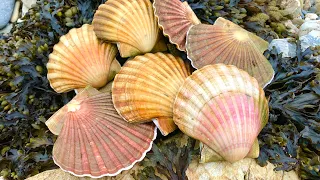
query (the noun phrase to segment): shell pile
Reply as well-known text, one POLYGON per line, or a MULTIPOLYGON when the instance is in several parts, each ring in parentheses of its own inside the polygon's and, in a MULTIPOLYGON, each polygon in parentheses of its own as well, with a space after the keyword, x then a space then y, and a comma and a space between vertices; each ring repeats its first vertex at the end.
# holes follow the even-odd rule
POLYGON ((165 137, 178 128, 186 134, 200 141, 201 157, 200 162, 221 161, 237 162, 245 157, 256 158, 259 154, 258 135, 267 122, 269 111, 263 89, 273 78, 274 72, 270 64, 262 54, 268 43, 257 36, 222 18, 218 18, 214 25, 206 25, 201 23, 187 3, 176 0, 154 0, 153 4, 148 0, 109 0, 104 4, 100 5, 94 16, 93 25, 84 25, 80 28, 70 30, 68 34, 62 36, 50 55, 47 66, 50 85, 58 93, 74 90, 79 93, 67 104, 54 114, 46 123, 50 131, 58 136, 53 148, 53 158, 55 163, 64 170, 78 176, 89 176, 93 177, 114 176, 130 168, 137 162, 142 160, 150 149, 156 136, 156 126, 165 137), (179 50, 187 52, 189 61, 165 52, 167 47, 162 35, 168 36, 170 42, 176 45, 179 50), (121 57, 130 57, 122 68, 116 58, 119 49, 121 57), (191 75, 190 63, 198 69, 191 75))

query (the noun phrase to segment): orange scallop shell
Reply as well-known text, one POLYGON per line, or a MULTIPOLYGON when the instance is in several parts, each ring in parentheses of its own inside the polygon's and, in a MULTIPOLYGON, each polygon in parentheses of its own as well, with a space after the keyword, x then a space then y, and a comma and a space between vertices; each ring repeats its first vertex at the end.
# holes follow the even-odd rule
POLYGON ((48 72, 47 77, 52 88, 58 93, 67 92, 76 89, 84 88, 88 85, 97 88, 103 87, 108 82, 114 78, 115 74, 119 71, 121 66, 115 57, 118 52, 115 45, 101 42, 95 35, 92 26, 86 24, 79 28, 71 29, 67 34, 61 37, 59 43, 54 46, 53 51, 49 56, 49 61, 47 65, 48 72))
POLYGON ((163 135, 166 135, 173 131, 177 128, 172 119, 172 105, 179 88, 190 73, 189 68, 180 57, 175 57, 170 54, 158 53, 154 54, 148 53, 142 56, 138 56, 126 62, 114 79, 112 90, 112 95, 115 108, 123 118, 129 122, 148 122, 153 120, 163 135))
POLYGON ((150 0, 109 0, 104 4, 100 5, 94 16, 92 24, 93 24, 96 35, 100 38, 109 41, 117 43, 120 54, 123 57, 129 57, 150 52, 154 49, 155 45, 158 51, 162 50, 166 50, 166 46, 162 38, 158 38, 160 31, 154 15, 152 5, 150 0))

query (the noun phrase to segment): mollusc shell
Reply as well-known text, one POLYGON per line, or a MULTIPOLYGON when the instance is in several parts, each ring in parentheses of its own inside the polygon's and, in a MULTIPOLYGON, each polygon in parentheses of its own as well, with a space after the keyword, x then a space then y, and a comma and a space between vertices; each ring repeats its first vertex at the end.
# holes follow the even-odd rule
POLYGON ((236 25, 224 26, 220 25, 209 25, 201 24, 193 26, 188 33, 186 46, 188 58, 192 61, 192 66, 198 69, 206 65, 220 63, 237 66, 237 67, 246 71, 252 76, 256 78, 260 86, 264 87, 270 83, 274 76, 274 71, 268 60, 264 57, 263 53, 266 42, 259 37, 247 31, 236 25))
POLYGON ((186 36, 188 31, 192 25, 199 24, 201 23, 190 7, 186 1, 182 3, 180 0, 154 0, 153 6, 155 10, 155 14, 158 19, 159 26, 163 29, 164 34, 169 37, 170 42, 176 45, 179 50, 185 51, 186 36))
POLYGON ((264 91, 259 86, 256 80, 247 73, 231 65, 217 64, 206 66, 196 71, 190 76, 187 79, 177 94, 173 108, 173 120, 183 132, 192 137, 199 140, 206 145, 218 155, 222 159, 232 162, 240 160, 248 155, 259 133, 266 123, 268 119, 268 103, 264 95, 264 91))
MULTIPOLYGON (((153 11, 152 5, 150 0, 109 0, 104 4, 100 5, 94 16, 93 21, 94 30, 97 36, 102 39, 113 42, 117 43, 120 54, 123 57, 129 57, 144 53, 151 52, 157 42, 164 43, 158 36, 160 30, 156 21, 153 11)), ((166 46, 159 45, 156 47, 164 47, 166 51, 166 46)))
POLYGON ((59 135, 53 147, 53 157, 54 161, 60 168, 77 176, 88 176, 92 177, 113 176, 118 174, 123 170, 130 169, 136 162, 141 161, 149 150, 151 149, 152 143, 156 136, 156 127, 152 124, 130 124, 123 120, 114 108, 112 101, 112 97, 110 93, 102 93, 93 88, 88 87, 75 96, 71 101, 52 116, 46 123, 52 133, 59 135))
POLYGON ((92 26, 87 24, 79 28, 75 28, 69 31, 69 33, 61 37, 59 43, 54 46, 53 51, 49 56, 49 61, 47 65, 48 72, 47 76, 51 86, 55 91, 59 93, 71 91, 71 90, 84 88, 88 85, 97 88, 103 87, 108 81, 112 80, 121 67, 119 63, 115 58, 118 51, 117 50, 116 46, 108 43, 104 43, 98 40, 94 33, 92 26))
POLYGON ((166 135, 173 131, 177 128, 172 119, 172 106, 177 93, 184 81, 190 73, 189 68, 181 58, 172 56, 171 54, 158 53, 154 54, 148 53, 142 56, 137 56, 133 59, 126 62, 114 79, 112 90, 112 95, 115 108, 123 118, 129 122, 148 122, 153 120, 163 134, 166 135))

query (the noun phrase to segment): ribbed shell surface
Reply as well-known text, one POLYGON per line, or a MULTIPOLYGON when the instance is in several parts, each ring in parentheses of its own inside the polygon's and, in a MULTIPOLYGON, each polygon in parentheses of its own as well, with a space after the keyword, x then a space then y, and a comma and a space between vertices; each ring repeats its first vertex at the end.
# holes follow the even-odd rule
POLYGON ((118 51, 117 50, 116 46, 108 43, 104 43, 98 40, 94 33, 92 25, 84 25, 80 28, 75 28, 71 30, 65 35, 61 37, 59 43, 54 46, 53 51, 49 56, 49 61, 47 65, 48 72, 47 76, 51 86, 55 91, 59 93, 71 91, 72 89, 84 88, 88 85, 97 88, 102 87, 107 84, 108 81, 112 80, 121 67, 119 63, 115 58, 118 51))
POLYGON ((55 129, 59 134, 53 148, 53 157, 54 161, 60 168, 77 176, 88 176, 92 177, 113 176, 118 174, 123 170, 130 169, 136 162, 141 161, 148 151, 151 149, 152 143, 156 136, 155 126, 152 124, 130 124, 123 120, 114 108, 112 101, 111 93, 102 93, 92 88, 87 88, 75 96, 73 100, 63 107, 60 115, 51 117, 46 123, 50 130, 55 129), (54 125, 63 123, 56 128, 54 125), (57 117, 62 119, 55 119, 57 117), (54 121, 57 123, 50 123, 54 121))
POLYGON ((114 79, 112 90, 112 94, 114 105, 121 116, 129 122, 146 122, 154 120, 154 121, 162 133, 166 135, 176 129, 176 127, 172 120, 172 106, 177 93, 184 81, 190 73, 189 68, 183 61, 183 60, 170 54, 158 53, 154 54, 148 53, 142 56, 137 56, 133 59, 126 62, 114 79))
POLYGON ((157 23, 153 12, 153 8, 150 0, 109 0, 104 4, 100 5, 94 16, 93 21, 94 30, 97 36, 102 39, 109 41, 116 42, 118 45, 119 50, 122 57, 128 57, 149 52, 153 49, 158 39, 159 28, 157 23))
POLYGON ((192 137, 199 140, 209 147, 224 159, 230 162, 235 162, 247 156, 254 142, 262 128, 264 127, 268 119, 268 104, 263 91, 259 86, 256 80, 250 76, 246 72, 231 65, 217 64, 206 66, 196 71, 188 78, 180 89, 175 100, 173 108, 173 120, 183 132, 192 137))
POLYGON ((162 27, 164 34, 169 37, 170 42, 176 45, 179 50, 185 51, 185 47, 186 39, 187 32, 192 25, 198 24, 202 23, 200 21, 189 6, 186 1, 183 3, 179 0, 154 0, 153 6, 155 10, 155 14, 158 19, 159 26, 162 27))
POLYGON ((262 53, 261 47, 265 45, 255 45, 259 42, 263 42, 263 40, 257 41, 257 36, 237 26, 222 27, 217 25, 210 25, 200 24, 192 27, 188 33, 186 46, 188 58, 192 61, 192 66, 198 69, 206 65, 221 63, 238 66, 237 67, 246 71, 252 76, 256 78, 260 86, 264 87, 271 82, 274 76, 274 70, 269 62, 262 53))

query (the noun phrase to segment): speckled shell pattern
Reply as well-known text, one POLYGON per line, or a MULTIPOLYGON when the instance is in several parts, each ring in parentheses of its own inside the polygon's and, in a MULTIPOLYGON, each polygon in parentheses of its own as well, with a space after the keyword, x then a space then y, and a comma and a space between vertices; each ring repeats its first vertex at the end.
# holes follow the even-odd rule
POLYGON ((189 66, 180 58, 172 55, 158 52, 154 54, 148 53, 142 56, 138 56, 126 62, 114 79, 112 90, 112 95, 115 108, 123 118, 130 122, 148 122, 153 120, 161 131, 163 135, 166 135, 173 131, 177 128, 172 119, 172 106, 177 93, 184 81, 190 74, 189 66))
POLYGON ((102 43, 95 35, 92 26, 87 24, 79 28, 75 28, 71 30, 65 35, 61 37, 59 43, 54 46, 53 51, 49 56, 49 60, 47 64, 48 73, 47 76, 51 86, 56 92, 61 93, 80 88, 84 88, 88 85, 97 88, 103 87, 108 81, 112 80, 121 67, 119 63, 115 58, 118 52, 116 46, 109 43, 102 43))
POLYGON ((117 43, 120 54, 123 57, 129 57, 134 56, 139 54, 143 54, 151 51, 155 45, 158 39, 159 29, 156 19, 153 12, 153 8, 150 0, 109 0, 104 4, 100 5, 94 16, 93 21, 94 30, 97 36, 102 39, 113 42, 117 43))
POLYGON ((164 34, 169 37, 170 42, 176 45, 179 50, 185 51, 186 36, 188 31, 192 25, 198 24, 202 23, 200 21, 189 6, 186 1, 183 3, 179 0, 154 0, 153 4, 156 17, 157 17, 159 25, 163 30, 164 34))
POLYGON ((268 103, 265 97, 264 92, 255 79, 246 72, 231 65, 216 64, 206 66, 196 71, 190 76, 186 80, 180 89, 175 100, 173 108, 173 120, 183 132, 192 137, 199 140, 209 147, 225 160, 232 162, 238 161, 248 155, 259 133, 268 121, 268 103))
POLYGON ((192 66, 198 69, 206 65, 220 63, 237 66, 237 67, 246 71, 252 76, 256 78, 260 86, 264 87, 270 83, 274 76, 274 71, 268 60, 264 57, 263 52, 267 43, 259 37, 247 31, 236 25, 225 25, 221 23, 217 23, 220 25, 209 25, 201 24, 193 26, 188 33, 186 46, 188 58, 192 61, 192 66))
POLYGON ((130 169, 136 162, 141 161, 149 150, 151 149, 152 143, 156 136, 156 128, 153 123, 141 124, 130 124, 123 120, 114 108, 111 95, 110 93, 102 93, 93 88, 86 88, 78 94, 65 106, 48 120, 46 124, 51 131, 58 133, 58 137, 53 148, 53 157, 54 161, 60 168, 77 176, 89 176, 95 178, 105 176, 114 176, 118 174, 123 170, 130 169))

